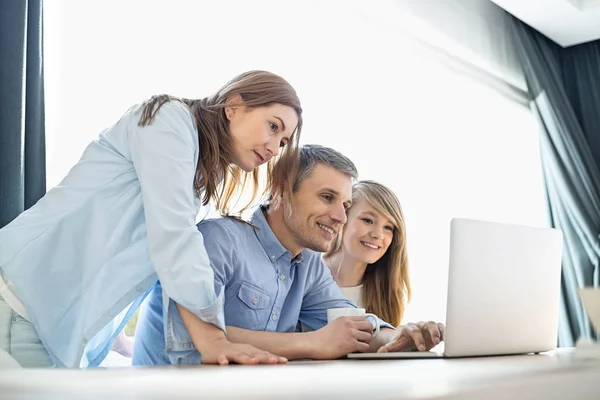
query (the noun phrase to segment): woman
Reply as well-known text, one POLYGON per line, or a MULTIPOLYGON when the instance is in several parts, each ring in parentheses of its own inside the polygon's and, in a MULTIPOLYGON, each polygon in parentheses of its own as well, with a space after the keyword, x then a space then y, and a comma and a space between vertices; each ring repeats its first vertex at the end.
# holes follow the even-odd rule
POLYGON ((285 361, 247 345, 231 344, 225 337, 221 294, 214 292, 213 274, 195 221, 200 209, 212 201, 221 213, 228 213, 230 202, 247 187, 257 197, 258 167, 266 163, 269 176, 276 156, 297 158, 297 147, 302 126, 302 109, 296 92, 283 78, 265 71, 250 71, 234 78, 212 96, 197 100, 179 99, 165 95, 155 96, 141 105, 130 108, 116 124, 103 131, 86 149, 80 159, 58 186, 49 191, 38 203, 0 230, 0 345, 23 366, 33 367, 48 366, 70 367, 98 365, 108 352, 115 338, 158 278, 167 295, 175 301, 184 321, 199 319, 202 323, 191 334, 205 363, 248 363, 285 361))
POLYGON ((353 202, 347 213, 347 221, 341 234, 328 252, 324 254, 324 260, 330 269, 335 280, 348 298, 363 308, 395 326, 400 325, 406 305, 411 295, 406 240, 405 222, 400 203, 394 193, 386 187, 374 181, 365 180, 355 184, 353 188, 353 202))

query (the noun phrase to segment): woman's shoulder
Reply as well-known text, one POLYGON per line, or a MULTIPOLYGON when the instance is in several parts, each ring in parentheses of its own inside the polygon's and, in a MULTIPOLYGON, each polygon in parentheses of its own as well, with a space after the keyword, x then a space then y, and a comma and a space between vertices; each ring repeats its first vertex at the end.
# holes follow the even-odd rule
POLYGON ((149 105, 142 104, 133 106, 129 114, 130 121, 128 125, 130 126, 131 132, 136 132, 143 138, 147 138, 150 131, 154 131, 158 134, 157 138, 167 141, 172 140, 178 137, 177 141, 183 140, 196 148, 198 147, 197 127, 192 113, 189 107, 179 100, 173 99, 154 107, 159 107, 149 121, 143 124, 139 124, 144 113, 143 108, 149 105), (169 136, 163 133, 171 133, 169 136))
POLYGON ((194 122, 194 118, 191 109, 184 103, 176 99, 172 99, 164 103, 158 110, 156 114, 156 118, 169 119, 178 119, 187 124, 191 124, 191 126, 195 126, 194 122))
POLYGON ((188 115, 192 115, 192 112, 190 107, 182 101, 178 99, 174 98, 172 98, 164 103, 163 106, 165 109, 170 110, 173 112, 182 112, 188 115))
POLYGON ((149 123, 144 123, 144 127, 150 127, 158 122, 159 123, 171 122, 172 123, 178 120, 182 121, 191 125, 195 126, 195 120, 192 111, 188 105, 176 98, 172 98, 162 102, 158 102, 153 104, 146 102, 132 105, 125 113, 124 116, 135 120, 136 125, 140 120, 146 107, 153 107, 152 116, 149 123))

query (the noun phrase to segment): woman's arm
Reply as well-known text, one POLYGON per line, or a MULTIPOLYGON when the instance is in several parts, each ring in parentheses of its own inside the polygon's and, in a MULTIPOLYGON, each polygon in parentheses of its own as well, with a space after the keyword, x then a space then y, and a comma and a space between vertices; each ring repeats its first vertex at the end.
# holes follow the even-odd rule
POLYGON ((264 363, 268 364, 287 363, 287 358, 277 356, 249 345, 249 341, 244 341, 244 343, 230 343, 221 330, 215 326, 202 321, 193 314, 178 304, 177 307, 183 322, 196 348, 205 350, 199 351, 202 356, 202 363, 209 364, 217 363, 221 365, 226 365, 232 362, 240 364, 255 364, 264 363))
MULTIPOLYGON (((191 113, 185 106, 176 102, 168 102, 161 107, 150 125, 140 128, 134 115, 129 132, 130 153, 141 187, 150 258, 166 294, 189 313, 184 312, 185 320, 191 327, 192 337, 198 351, 204 356, 209 352, 215 356, 206 358, 206 362, 215 362, 221 355, 228 359, 244 359, 244 354, 238 347, 226 341, 223 311, 214 289, 214 275, 205 249, 202 235, 194 225, 197 211, 193 184, 196 172, 196 162, 198 151, 197 133, 191 113), (220 346, 213 347, 217 339, 220 346)), ((244 349, 251 353, 262 354, 258 349, 244 349)))

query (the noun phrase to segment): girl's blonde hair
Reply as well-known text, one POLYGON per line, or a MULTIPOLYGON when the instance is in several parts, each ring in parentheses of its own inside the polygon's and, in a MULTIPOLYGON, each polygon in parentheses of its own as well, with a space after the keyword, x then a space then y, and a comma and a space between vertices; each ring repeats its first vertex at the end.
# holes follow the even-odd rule
MULTIPOLYGON (((406 231, 405 220, 399 200, 392 191, 380 183, 369 180, 363 180, 356 183, 353 187, 353 204, 359 200, 364 200, 395 225, 392 240, 389 247, 384 255, 374 263, 368 266, 362 280, 363 285, 361 303, 367 311, 375 314, 384 320, 395 326, 400 325, 406 307, 411 297, 411 290, 409 276, 409 267, 406 242, 406 231)), ((342 250, 343 234, 339 234, 328 253, 323 254, 327 258, 342 250)))

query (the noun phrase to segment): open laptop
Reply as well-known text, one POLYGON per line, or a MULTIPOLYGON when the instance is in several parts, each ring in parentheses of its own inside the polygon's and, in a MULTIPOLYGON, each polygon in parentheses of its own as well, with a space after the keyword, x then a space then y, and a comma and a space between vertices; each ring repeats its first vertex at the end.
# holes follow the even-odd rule
POLYGON ((562 249, 562 231, 555 229, 530 227, 466 219, 454 218, 451 222, 445 340, 443 352, 354 353, 347 356, 353 359, 429 358, 443 357, 462 357, 535 353, 551 350, 557 345, 562 249))

